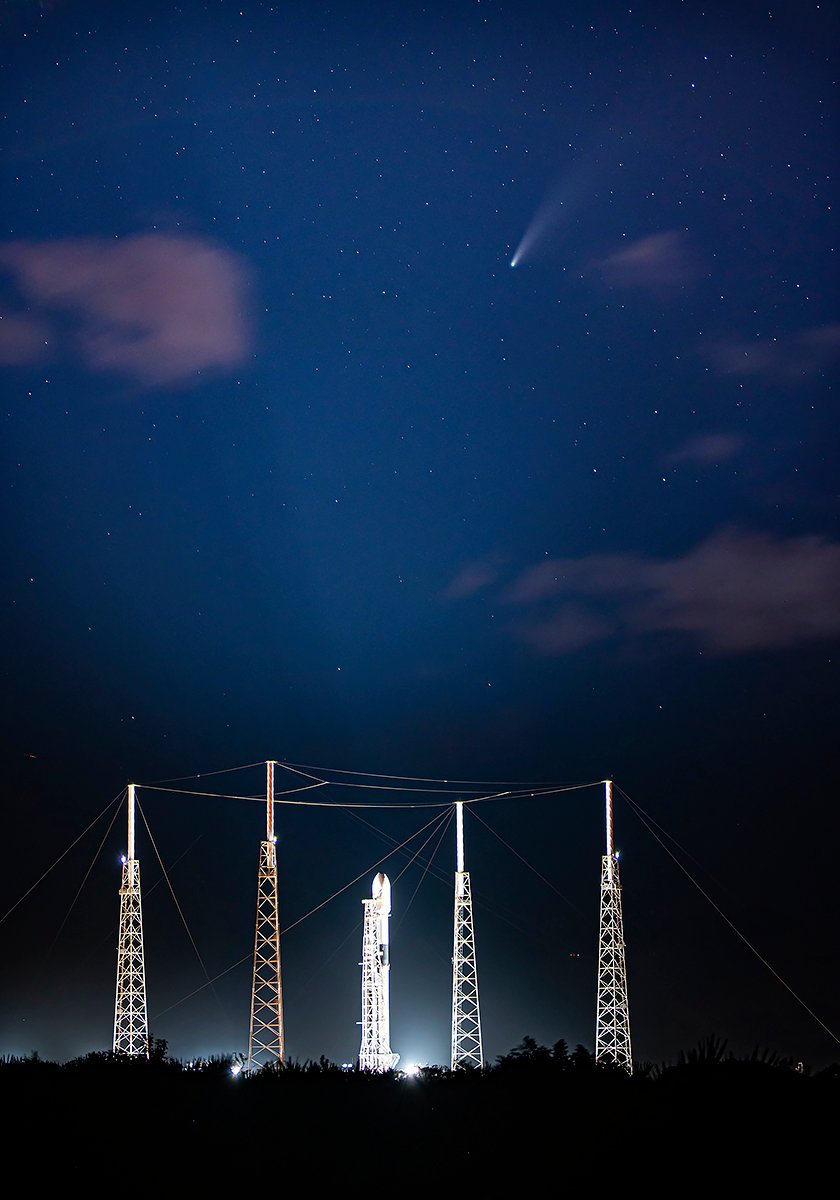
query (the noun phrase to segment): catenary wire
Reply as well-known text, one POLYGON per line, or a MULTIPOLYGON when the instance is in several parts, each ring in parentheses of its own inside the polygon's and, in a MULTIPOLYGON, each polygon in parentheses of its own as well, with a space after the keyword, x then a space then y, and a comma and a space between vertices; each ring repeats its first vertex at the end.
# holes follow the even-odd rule
POLYGON ((805 1002, 740 930, 684 866, 654 829, 652 821, 638 804, 632 800, 623 788, 617 787, 618 791, 651 834, 680 869, 738 937, 802 1007, 839 1046, 840 1039, 805 1002))
POLYGON ((215 998, 221 1007, 221 1002, 213 986, 208 972, 176 895, 169 876, 154 838, 144 811, 138 800, 137 805, 140 812, 147 832, 153 847, 162 872, 197 959, 204 973, 207 982, 213 992, 215 998))
MULTIPOLYGON (((415 898, 429 871, 439 850, 444 837, 451 823, 453 814, 451 810, 443 822, 443 824, 438 841, 432 853, 427 862, 419 880, 407 904, 403 910, 397 930, 401 927, 415 898)), ((409 862, 403 870, 408 870, 409 862)))
POLYGON ((576 912, 580 915, 580 909, 549 880, 544 876, 482 818, 476 811, 471 814, 527 867, 576 912))
MULTIPOLYGON (((284 928, 283 933, 287 934, 356 883, 371 871, 375 869, 413 840, 441 818, 435 817, 406 839, 398 846, 388 852, 342 887, 301 917, 284 928)), ((188 994, 159 1012, 151 1019, 156 1020, 182 1004, 252 958, 254 952, 250 951, 237 961, 188 994)))
POLYGON ((110 822, 81 882, 55 935, 45 955, 45 963, 59 939, 63 930, 98 859, 120 812, 119 805, 115 810, 110 822))
POLYGON ((108 811, 112 806, 122 799, 127 789, 123 788, 70 844, 59 856, 7 911, 0 919, 1 925, 19 905, 29 896, 86 834, 108 811))
POLYGON ((315 771, 332 774, 354 775, 366 778, 378 778, 396 780, 405 780, 411 782, 421 782, 444 783, 456 788, 467 785, 478 785, 482 787, 499 786, 514 787, 519 789, 546 786, 544 782, 489 780, 455 780, 440 778, 366 772, 293 763, 276 760, 276 765, 289 769, 293 769, 315 771))
MULTIPOLYGON (((275 795, 275 803, 294 806, 328 808, 396 810, 446 808, 453 804, 452 800, 431 802, 394 804, 333 801, 295 800, 282 798, 320 787, 350 787, 371 790, 385 790, 407 792, 411 793, 415 791, 454 794, 443 789, 404 789, 321 780, 308 786, 275 795)), ((506 791, 480 795, 462 800, 465 806, 505 799, 516 799, 539 798, 598 786, 601 780, 581 784, 518 792, 506 791)), ((137 788, 180 795, 239 800, 266 803, 265 795, 247 795, 198 791, 145 784, 135 784, 137 788)))

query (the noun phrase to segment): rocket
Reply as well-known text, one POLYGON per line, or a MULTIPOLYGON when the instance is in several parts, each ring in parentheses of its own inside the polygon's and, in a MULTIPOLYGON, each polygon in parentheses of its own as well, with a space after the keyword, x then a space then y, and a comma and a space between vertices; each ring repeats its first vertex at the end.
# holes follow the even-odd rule
POLYGON ((400 1057, 390 1049, 389 940, 389 928, 391 908, 391 884, 385 873, 378 873, 372 881, 371 898, 363 900, 364 914, 364 928, 362 954, 362 1029, 359 1062, 361 1070, 386 1071, 394 1067, 400 1057))
POLYGON ((372 898, 376 902, 377 922, 377 940, 381 964, 387 968, 389 964, 389 925, 391 909, 391 884, 386 874, 380 872, 374 877, 372 885, 372 898))

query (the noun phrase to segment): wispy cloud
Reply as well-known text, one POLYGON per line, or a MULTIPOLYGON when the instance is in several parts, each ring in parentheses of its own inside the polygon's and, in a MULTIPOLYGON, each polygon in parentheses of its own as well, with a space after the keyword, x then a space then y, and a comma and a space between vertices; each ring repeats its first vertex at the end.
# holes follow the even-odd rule
POLYGON ((586 646, 610 637, 615 631, 615 624, 603 616, 599 616, 578 604, 565 604, 548 615, 525 620, 514 628, 516 635, 540 655, 551 657, 573 652, 586 646))
POLYGON ((722 374, 729 375, 762 377, 775 382, 794 383, 826 367, 840 357, 840 322, 803 329, 785 337, 765 339, 721 341, 704 352, 722 374))
POLYGON ((561 654, 616 636, 639 638, 659 634, 681 634, 706 650, 722 654, 785 648, 840 635, 840 544, 815 535, 788 539, 737 528, 720 529, 681 557, 663 560, 635 554, 594 555, 542 562, 522 572, 502 597, 509 607, 522 611, 514 623, 516 635, 543 655, 561 654))
POLYGON ((499 578, 501 566, 500 560, 495 559, 485 559, 466 564, 455 576, 443 591, 443 598, 451 600, 458 600, 468 598, 492 584, 499 578))
MULTIPOLYGON (((206 370, 230 370, 243 361, 250 348, 251 337, 246 311, 245 273, 238 259, 225 249, 203 239, 152 233, 118 239, 82 238, 48 242, 13 242, 0 246, 0 264, 12 273, 30 312, 17 318, 22 332, 48 324, 65 331, 55 318, 69 319, 71 346, 91 370, 119 372, 146 386, 185 384, 206 370)), ((19 360, 33 361, 38 350, 33 338, 19 342, 19 360)))
POLYGON ((0 312, 0 364, 9 365, 19 365, 34 362, 48 355, 49 327, 44 321, 30 315, 0 312))
POLYGON ((732 459, 739 454, 744 444, 744 439, 739 435, 728 433, 708 433, 695 435, 668 453, 663 460, 668 464, 691 463, 703 466, 713 466, 732 459))
POLYGON ((599 271, 606 282, 617 287, 649 289, 657 291, 679 288, 694 280, 699 274, 698 266, 684 234, 673 229, 630 242, 604 258, 593 262, 592 267, 599 271))

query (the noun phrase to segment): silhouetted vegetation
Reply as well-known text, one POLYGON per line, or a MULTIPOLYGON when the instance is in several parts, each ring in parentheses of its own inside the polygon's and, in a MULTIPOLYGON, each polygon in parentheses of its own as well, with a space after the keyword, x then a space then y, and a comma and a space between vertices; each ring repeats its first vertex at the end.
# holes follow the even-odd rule
POLYGON ((840 1068, 835 1066, 812 1076, 768 1051, 738 1058, 719 1039, 706 1039, 668 1065, 643 1064, 634 1074, 597 1065, 586 1047, 542 1046, 529 1036, 484 1071, 426 1067, 410 1078, 398 1072, 370 1076, 320 1059, 245 1075, 236 1056, 181 1063, 168 1056, 166 1044, 157 1040, 147 1061, 97 1051, 61 1065, 30 1056, 0 1062, 7 1146, 33 1171, 32 1180, 59 1179, 84 1185, 88 1194, 113 1187, 122 1195, 147 1195, 153 1187, 257 1184, 355 1193, 380 1170, 384 1191, 418 1196, 443 1185, 456 1165, 484 1195, 514 1186, 558 1188, 568 1181, 595 1183, 598 1172, 617 1172, 626 1179, 669 1178, 679 1191, 703 1178, 777 1182, 809 1173, 828 1145, 828 1134, 840 1095, 840 1068))

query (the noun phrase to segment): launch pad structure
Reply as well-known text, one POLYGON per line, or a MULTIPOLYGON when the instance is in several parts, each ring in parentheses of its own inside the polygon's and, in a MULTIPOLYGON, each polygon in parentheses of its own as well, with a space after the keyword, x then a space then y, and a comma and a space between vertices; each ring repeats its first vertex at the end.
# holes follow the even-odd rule
MULTIPOLYGON (((247 1070, 252 1071, 285 1063, 276 836, 274 830, 274 760, 266 762, 266 836, 260 843, 247 1070)), ((595 1062, 617 1066, 633 1074, 619 856, 614 847, 612 781, 605 780, 606 853, 601 858, 601 875, 595 1044, 595 1062)), ((113 1046, 114 1053, 148 1057, 149 1048, 140 870, 135 848, 135 784, 127 785, 128 845, 122 863, 113 1046)), ((392 1070, 400 1059, 390 1046, 390 943, 391 883, 382 871, 373 878, 371 898, 362 900, 364 912, 361 971, 361 1039, 358 1062, 361 1070, 379 1072, 392 1070)), ((463 815, 464 801, 456 802, 456 864, 454 897, 451 1047, 450 1069, 481 1068, 484 1064, 470 873, 465 869, 463 815)))
POLYGON ((248 1071, 283 1063, 285 1057, 280 954, 280 935, 276 844, 277 840, 274 830, 274 762, 266 762, 266 837, 261 841, 258 872, 249 1047, 247 1065, 248 1071))
POLYGON ((127 800, 128 816, 128 835, 127 854, 122 856, 122 871, 117 959, 117 970, 113 1043, 113 1053, 134 1056, 148 1056, 149 1049, 140 875, 140 864, 135 855, 135 784, 129 784, 127 800))
POLYGON ((613 835, 612 782, 608 779, 605 783, 605 808, 606 852, 602 859, 600 907, 595 1054, 596 1062, 612 1064, 621 1067, 632 1074, 633 1067, 630 1034, 621 887, 620 883, 618 855, 615 851, 613 835))
POLYGON ((483 1057, 476 954, 470 876, 464 867, 463 803, 459 801, 455 804, 457 849, 455 883, 453 950, 452 1018, 451 1027, 451 1069, 469 1067, 482 1068, 483 1057))

